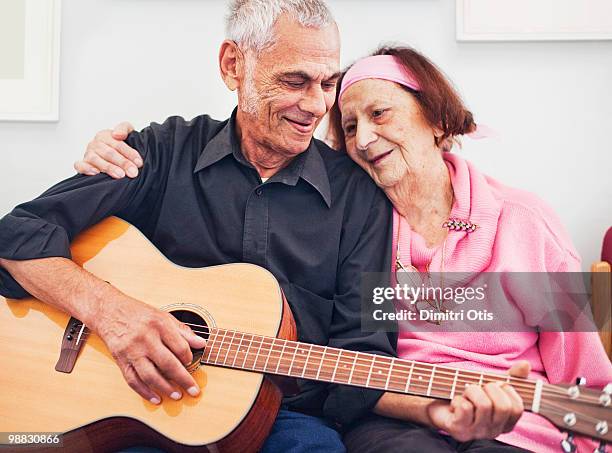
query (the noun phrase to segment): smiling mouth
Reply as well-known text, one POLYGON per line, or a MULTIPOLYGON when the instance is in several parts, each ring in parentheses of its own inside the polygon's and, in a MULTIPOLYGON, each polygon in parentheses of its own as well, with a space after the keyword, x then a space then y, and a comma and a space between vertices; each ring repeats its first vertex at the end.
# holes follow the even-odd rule
POLYGON ((375 165, 379 163, 384 159, 391 154, 393 150, 390 150, 390 151, 380 154, 377 156, 373 158, 368 160, 369 163, 375 165))
POLYGON ((300 132, 303 133, 311 133, 314 127, 315 123, 314 121, 310 122, 299 122, 285 117, 284 119, 300 132))

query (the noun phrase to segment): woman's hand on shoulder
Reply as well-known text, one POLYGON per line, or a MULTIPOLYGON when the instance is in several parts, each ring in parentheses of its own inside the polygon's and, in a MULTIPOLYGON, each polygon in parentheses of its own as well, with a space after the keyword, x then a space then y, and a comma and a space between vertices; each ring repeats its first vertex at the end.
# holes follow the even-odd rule
POLYGON ((107 129, 99 131, 87 146, 83 159, 75 162, 74 165, 75 170, 79 173, 91 176, 95 175, 101 172, 107 174, 113 178, 120 179, 126 176, 133 178, 138 175, 138 169, 144 164, 139 153, 124 142, 124 141, 134 129, 133 125, 128 122, 122 122, 116 126, 113 130, 107 129))

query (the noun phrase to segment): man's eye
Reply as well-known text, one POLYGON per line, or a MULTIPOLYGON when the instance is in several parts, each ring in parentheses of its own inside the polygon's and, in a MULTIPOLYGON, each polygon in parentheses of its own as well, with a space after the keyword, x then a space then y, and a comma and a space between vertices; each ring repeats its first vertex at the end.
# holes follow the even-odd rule
POLYGON ((353 134, 355 130, 355 126, 351 124, 347 125, 344 128, 345 135, 347 135, 348 136, 353 134))
POLYGON ((323 83, 322 85, 323 89, 328 91, 333 89, 336 88, 336 83, 334 82, 329 82, 327 83, 323 83))
POLYGON ((377 110, 373 110, 372 115, 374 118, 378 118, 382 116, 386 111, 385 109, 375 109, 377 110))
POLYGON ((285 84, 292 88, 301 88, 304 86, 304 82, 300 81, 285 81, 285 84))

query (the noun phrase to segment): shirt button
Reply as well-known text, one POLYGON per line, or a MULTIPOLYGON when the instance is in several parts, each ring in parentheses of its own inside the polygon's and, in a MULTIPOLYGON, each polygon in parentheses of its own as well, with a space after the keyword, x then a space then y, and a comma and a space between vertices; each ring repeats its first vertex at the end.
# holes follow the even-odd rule
POLYGON ((261 196, 263 194, 263 190, 262 188, 258 188, 256 191, 256 195, 259 196, 261 196))

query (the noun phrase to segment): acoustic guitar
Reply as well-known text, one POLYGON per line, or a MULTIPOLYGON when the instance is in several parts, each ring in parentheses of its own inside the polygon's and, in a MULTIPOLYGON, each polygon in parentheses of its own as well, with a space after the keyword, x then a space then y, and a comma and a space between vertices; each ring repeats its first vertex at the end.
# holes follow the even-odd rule
MULTIPOLYGON (((526 409, 544 416, 562 430, 610 442, 611 407, 612 383, 600 392, 577 385, 556 385, 498 374, 475 372, 298 342, 291 313, 275 278, 267 270, 250 264, 232 264, 196 269, 180 267, 167 260, 136 228, 116 218, 109 218, 79 235, 72 245, 73 259, 89 271, 129 295, 171 313, 208 341, 205 349, 196 352, 189 368, 202 390, 199 398, 184 396, 179 402, 166 398, 158 407, 143 399, 128 387, 103 341, 78 320, 35 299, 11 300, 0 298, 0 427, 9 450, 25 451, 15 444, 24 441, 32 442, 31 451, 112 452, 131 445, 152 445, 168 451, 257 451, 263 443, 275 419, 282 395, 269 376, 278 375, 447 399, 461 392, 467 383, 509 382, 523 398, 526 409), (44 438, 34 433, 63 433, 44 438)), ((563 446, 571 449, 572 433, 563 446)))

